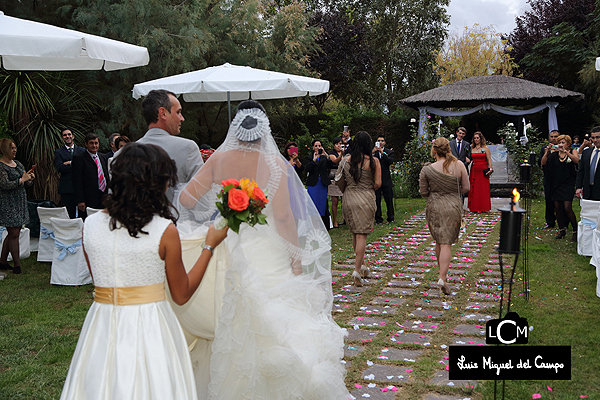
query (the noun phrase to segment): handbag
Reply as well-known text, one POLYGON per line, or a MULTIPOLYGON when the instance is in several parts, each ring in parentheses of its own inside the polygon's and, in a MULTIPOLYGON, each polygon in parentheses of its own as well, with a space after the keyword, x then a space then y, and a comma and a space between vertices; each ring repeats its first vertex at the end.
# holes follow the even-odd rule
POLYGON ((483 170, 483 173, 486 178, 489 178, 488 172, 489 173, 491 169, 489 168, 487 168, 483 170))
POLYGON ((346 185, 346 181, 344 175, 344 167, 346 163, 347 159, 345 157, 340 164, 334 179, 336 184, 342 193, 345 191, 346 185))

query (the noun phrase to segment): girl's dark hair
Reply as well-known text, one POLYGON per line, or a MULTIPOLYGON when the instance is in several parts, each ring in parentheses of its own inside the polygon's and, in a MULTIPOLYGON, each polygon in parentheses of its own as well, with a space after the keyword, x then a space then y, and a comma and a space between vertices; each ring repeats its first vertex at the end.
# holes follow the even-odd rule
POLYGON ((332 145, 334 145, 340 142, 342 142, 342 138, 340 137, 335 137, 332 142, 332 145))
POLYGON ((108 187, 113 191, 106 197, 105 204, 111 218, 110 223, 111 230, 117 229, 120 225, 124 226, 132 237, 137 237, 138 233, 149 234, 142 230, 152 219, 155 214, 168 219, 175 223, 177 219, 172 213, 173 207, 166 195, 167 184, 173 187, 177 182, 177 171, 175 163, 163 149, 155 145, 131 142, 122 149, 111 165, 112 178, 108 187))
POLYGON ((373 144, 371 136, 366 131, 360 131, 355 136, 352 143, 351 151, 350 168, 349 172, 353 177, 355 182, 359 182, 362 171, 361 167, 365 156, 370 156, 369 164, 372 174, 375 170, 375 163, 372 156, 373 144))
POLYGON ((318 142, 322 144, 320 145, 323 145, 323 143, 321 139, 313 139, 311 143, 311 147, 313 147, 317 141, 318 142))

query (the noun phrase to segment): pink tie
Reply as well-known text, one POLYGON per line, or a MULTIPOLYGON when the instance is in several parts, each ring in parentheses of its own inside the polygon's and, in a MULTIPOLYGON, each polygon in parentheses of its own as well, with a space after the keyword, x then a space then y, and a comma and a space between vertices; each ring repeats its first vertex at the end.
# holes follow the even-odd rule
POLYGON ((106 189, 106 183, 102 168, 99 161, 97 154, 94 154, 93 158, 97 166, 98 172, 98 177, 99 187, 100 191, 104 192, 106 189))

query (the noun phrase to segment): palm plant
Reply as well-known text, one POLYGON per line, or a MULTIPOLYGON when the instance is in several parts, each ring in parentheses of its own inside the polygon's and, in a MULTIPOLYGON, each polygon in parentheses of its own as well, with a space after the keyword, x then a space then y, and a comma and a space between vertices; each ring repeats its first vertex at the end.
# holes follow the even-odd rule
POLYGON ((0 108, 5 110, 10 125, 14 133, 15 141, 19 149, 19 155, 27 169, 37 163, 36 177, 33 188, 33 197, 41 199, 47 199, 57 202, 58 174, 53 165, 54 151, 62 145, 61 131, 66 128, 72 131, 77 142, 81 143, 85 133, 90 127, 89 118, 96 105, 86 84, 78 84, 66 73, 26 72, 0 70, 0 108))

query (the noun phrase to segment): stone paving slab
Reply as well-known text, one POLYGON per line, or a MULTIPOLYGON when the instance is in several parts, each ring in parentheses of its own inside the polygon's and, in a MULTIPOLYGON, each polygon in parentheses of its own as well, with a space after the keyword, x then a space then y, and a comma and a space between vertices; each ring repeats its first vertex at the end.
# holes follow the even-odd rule
POLYGON ((344 302, 351 303, 361 298, 361 294, 355 295, 348 295, 336 293, 335 295, 334 293, 334 302, 344 302))
POLYGON ((354 345, 355 344, 351 344, 349 345, 345 345, 344 348, 344 358, 347 357, 353 357, 359 354, 364 351, 364 346, 354 345))
POLYGON ((463 388, 477 387, 477 382, 475 381, 459 380, 451 381, 448 379, 449 375, 448 371, 443 370, 436 372, 430 382, 430 384, 438 386, 447 386, 463 388))
POLYGON ((393 391, 388 389, 385 385, 374 385, 371 389, 366 384, 365 386, 359 385, 361 388, 352 391, 351 394, 356 399, 368 398, 371 400, 394 400, 398 392, 398 387, 393 386, 396 390, 393 391), (386 392, 382 391, 382 389, 386 389, 386 392))
POLYGON ((485 338, 477 337, 455 337, 457 338, 453 338, 453 341, 452 345, 471 346, 484 346, 486 345, 485 340, 485 338))
POLYGON ((453 333, 460 335, 485 335, 485 327, 480 325, 472 325, 462 324, 457 326, 453 329, 453 333))
POLYGON ((406 299, 394 297, 374 297, 376 298, 372 299, 371 304, 375 304, 390 305, 390 306, 395 305, 399 305, 403 304, 406 300, 406 299))
POLYGON ((434 319, 443 317, 444 313, 443 311, 437 310, 432 310, 416 309, 411 312, 411 316, 412 315, 419 317, 434 318, 434 319))
POLYGON ((399 279, 404 279, 413 280, 411 279, 422 280, 424 277, 424 275, 420 274, 413 274, 405 272, 400 272, 392 275, 394 278, 399 279))
POLYGON ((355 317, 348 322, 350 325, 367 326, 375 327, 387 325, 388 321, 387 319, 376 317, 355 317))
POLYGON ((380 350, 380 354, 378 358, 382 359, 381 356, 382 356, 389 360, 394 361, 402 361, 410 363, 416 362, 418 358, 422 355, 423 351, 415 350, 408 350, 392 348, 385 348, 380 350))
POLYGON ((397 307, 393 307, 388 305, 383 305, 379 306, 366 306, 360 307, 360 312, 365 314, 372 315, 383 315, 387 314, 392 315, 396 313, 397 309, 397 307))
POLYGON ((471 396, 465 396, 445 395, 433 393, 430 393, 424 396, 422 400, 471 400, 471 396))
POLYGON ((395 384, 410 381, 410 374, 413 370, 413 367, 394 366, 388 365, 373 364, 373 365, 363 372, 363 379, 370 380, 395 384))
POLYGON ((433 331, 439 327, 440 323, 436 322, 429 322, 409 320, 402 324, 398 324, 398 326, 404 329, 407 329, 421 331, 433 331))
POLYGON ((471 292, 469 295, 470 298, 476 300, 495 300, 499 301, 500 297, 500 294, 492 293, 471 292))
POLYGON ((351 329, 348 330, 349 335, 345 339, 345 341, 349 341, 366 342, 372 341, 379 333, 379 331, 360 329, 357 330, 351 329))
POLYGON ((401 288, 395 287, 383 287, 381 293, 387 294, 402 295, 409 295, 413 294, 414 290, 414 289, 401 288))
POLYGON ((420 333, 409 333, 405 332, 403 333, 396 333, 389 339, 395 339, 390 341, 397 343, 422 345, 425 343, 431 342, 431 337, 420 333))
POLYGON ((417 302, 413 303, 418 306, 425 306, 444 307, 451 307, 451 302, 443 300, 433 299, 421 298, 417 302))
POLYGON ((486 314, 474 313, 470 313, 468 314, 464 314, 461 318, 461 320, 466 321, 476 321, 485 322, 491 319, 497 318, 497 314, 486 314))
POLYGON ((416 281, 404 280, 392 280, 387 283, 388 286, 410 287, 415 287, 421 285, 421 282, 416 281))
POLYGON ((460 308, 462 308, 466 310, 485 310, 493 308, 497 308, 499 306, 499 302, 470 302, 465 306, 460 308))

